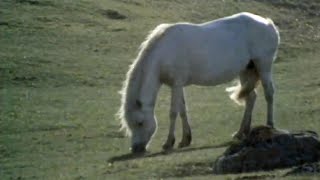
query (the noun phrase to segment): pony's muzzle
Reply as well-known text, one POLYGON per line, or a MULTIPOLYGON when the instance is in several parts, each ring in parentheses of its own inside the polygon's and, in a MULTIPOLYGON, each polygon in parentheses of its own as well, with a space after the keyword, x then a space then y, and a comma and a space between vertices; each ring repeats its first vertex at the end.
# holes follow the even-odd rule
POLYGON ((138 143, 140 144, 134 144, 131 148, 131 152, 134 153, 142 153, 146 152, 146 145, 142 143, 138 143))

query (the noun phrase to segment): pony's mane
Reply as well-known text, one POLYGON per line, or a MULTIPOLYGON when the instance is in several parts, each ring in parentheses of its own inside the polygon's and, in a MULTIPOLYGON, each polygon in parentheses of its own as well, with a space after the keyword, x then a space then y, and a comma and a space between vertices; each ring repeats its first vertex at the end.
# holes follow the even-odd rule
POLYGON ((134 100, 133 98, 135 98, 141 85, 140 82, 142 78, 142 71, 143 65, 147 55, 148 55, 154 46, 155 43, 166 33, 168 28, 172 26, 172 24, 159 24, 155 29, 151 31, 143 43, 141 44, 139 49, 140 49, 137 57, 129 67, 129 70, 126 75, 126 79, 123 83, 122 89, 121 89, 119 93, 121 94, 121 105, 119 110, 117 113, 117 115, 120 120, 121 126, 120 130, 124 130, 126 131, 126 135, 131 135, 131 132, 128 126, 127 122, 128 118, 127 114, 128 112, 129 106, 132 106, 132 103, 128 102, 134 100))

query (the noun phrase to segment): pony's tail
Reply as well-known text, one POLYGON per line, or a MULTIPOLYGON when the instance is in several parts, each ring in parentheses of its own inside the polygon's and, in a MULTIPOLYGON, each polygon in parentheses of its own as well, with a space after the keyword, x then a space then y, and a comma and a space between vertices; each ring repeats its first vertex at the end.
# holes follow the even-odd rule
POLYGON ((255 66, 253 62, 251 61, 248 65, 245 71, 240 75, 241 81, 240 83, 240 79, 237 83, 237 85, 230 87, 226 88, 226 90, 229 94, 229 96, 233 101, 239 105, 244 105, 245 103, 245 98, 254 90, 255 90, 258 85, 259 79, 259 75, 255 66))

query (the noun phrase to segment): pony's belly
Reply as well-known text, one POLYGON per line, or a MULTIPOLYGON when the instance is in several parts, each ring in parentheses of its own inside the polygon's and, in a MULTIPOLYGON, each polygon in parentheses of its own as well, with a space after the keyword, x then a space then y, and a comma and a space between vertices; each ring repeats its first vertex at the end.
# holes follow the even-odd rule
POLYGON ((217 73, 199 74, 195 74, 190 77, 189 80, 188 84, 192 84, 206 86, 212 86, 225 83, 231 81, 237 77, 239 73, 240 72, 226 72, 222 73, 217 73))

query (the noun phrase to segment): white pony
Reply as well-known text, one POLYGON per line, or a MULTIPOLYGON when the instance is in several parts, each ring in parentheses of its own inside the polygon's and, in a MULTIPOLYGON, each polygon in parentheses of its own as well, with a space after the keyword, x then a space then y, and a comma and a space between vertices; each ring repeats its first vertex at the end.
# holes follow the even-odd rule
POLYGON ((226 89, 231 93, 230 97, 238 103, 245 105, 245 111, 240 128, 234 136, 242 139, 250 130, 251 118, 256 96, 255 90, 257 83, 261 80, 267 104, 267 125, 273 127, 273 98, 274 90, 272 78, 272 64, 275 59, 280 40, 279 33, 271 19, 261 17, 247 12, 237 14, 201 24, 182 23, 170 24, 162 24, 156 27, 142 44, 139 54, 129 69, 122 91, 121 107, 118 113, 123 126, 131 136, 131 149, 133 153, 145 151, 147 146, 155 132, 157 127, 157 122, 153 112, 159 88, 163 84, 168 85, 171 89, 170 124, 168 138, 163 146, 164 150, 171 149, 175 142, 175 129, 176 119, 179 114, 182 120, 183 134, 179 147, 184 147, 190 145, 192 137, 186 109, 183 86, 193 85, 212 86, 227 82, 239 76, 239 85, 226 89))

